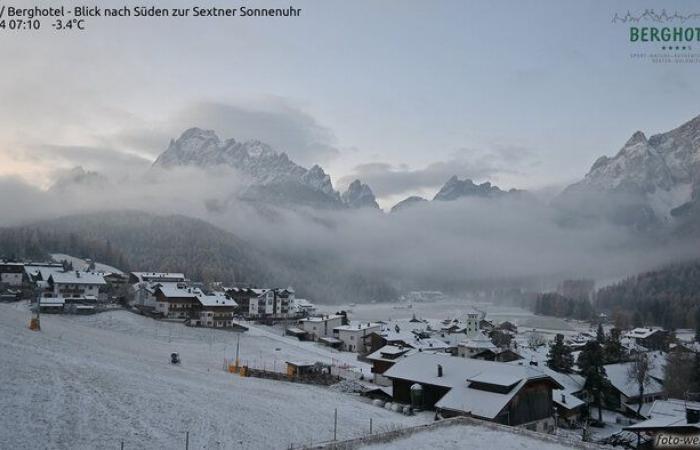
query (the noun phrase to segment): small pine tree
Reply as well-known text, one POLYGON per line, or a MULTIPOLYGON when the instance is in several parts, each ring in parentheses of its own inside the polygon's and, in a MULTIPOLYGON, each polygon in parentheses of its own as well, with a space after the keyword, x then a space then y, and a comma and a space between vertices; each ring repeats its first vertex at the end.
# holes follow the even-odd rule
POLYGON ((607 364, 614 363, 618 363, 622 361, 625 355, 624 347, 622 346, 620 338, 621 334, 620 330, 616 328, 612 328, 604 343, 603 350, 605 362, 607 364))
POLYGON ((602 345, 605 341, 605 335, 602 323, 599 323, 597 328, 596 337, 597 342, 602 345))
POLYGON ((553 370, 560 372, 567 373, 571 371, 574 363, 574 359, 570 348, 564 342, 564 336, 561 334, 557 334, 554 343, 550 346, 550 350, 548 356, 547 365, 553 370))
POLYGON ((584 388, 590 397, 594 398, 598 411, 598 420, 602 423, 602 397, 604 390, 608 387, 609 383, 605 369, 603 365, 604 364, 602 348, 596 340, 587 342, 578 358, 578 364, 581 375, 585 378, 584 388))

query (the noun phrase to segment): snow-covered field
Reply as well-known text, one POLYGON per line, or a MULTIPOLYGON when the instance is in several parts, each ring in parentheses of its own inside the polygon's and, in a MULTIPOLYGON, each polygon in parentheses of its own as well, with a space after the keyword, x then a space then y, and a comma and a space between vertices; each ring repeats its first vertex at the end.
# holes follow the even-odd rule
POLYGON ((485 426, 460 424, 440 427, 420 432, 387 442, 374 444, 360 447, 364 450, 394 450, 417 449, 450 450, 462 450, 467 448, 471 450, 513 449, 530 450, 562 450, 571 448, 571 446, 561 443, 544 441, 524 434, 496 429, 485 426))
MULTIPOLYGON (((118 448, 123 440, 127 449, 155 449, 184 448, 186 431, 190 431, 190 449, 280 448, 332 439, 333 411, 338 408, 338 439, 357 437, 367 432, 370 417, 376 431, 431 422, 431 414, 408 417, 376 407, 360 397, 332 392, 327 388, 244 377, 223 372, 223 358, 234 356, 237 335, 231 332, 188 328, 181 324, 160 322, 124 311, 115 311, 92 316, 64 316, 42 315, 42 332, 32 332, 26 328, 30 317, 26 304, 0 304, 0 399, 0 448, 17 449, 31 448, 72 449, 118 448), (169 364, 169 353, 179 351, 183 362, 179 367, 169 364)), ((353 354, 332 352, 311 343, 301 343, 255 327, 240 337, 241 359, 265 361, 339 359, 357 364, 353 354)))
MULTIPOLYGON (((72 263, 74 270, 87 270, 89 264, 83 259, 75 257, 70 255, 59 253, 55 253, 50 256, 57 262, 66 261, 72 263)), ((124 273, 116 268, 103 263, 95 262, 95 271, 109 273, 124 273)))

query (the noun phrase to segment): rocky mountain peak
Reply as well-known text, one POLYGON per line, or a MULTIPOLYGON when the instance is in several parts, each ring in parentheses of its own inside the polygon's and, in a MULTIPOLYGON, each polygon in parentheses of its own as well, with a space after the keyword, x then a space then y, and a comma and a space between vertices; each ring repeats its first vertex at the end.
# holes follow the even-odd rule
POLYGON ((215 167, 228 166, 249 177, 252 181, 245 194, 245 198, 251 200, 268 200, 282 204, 322 205, 324 207, 343 207, 339 193, 334 189, 330 178, 318 164, 308 170, 292 161, 285 152, 278 152, 269 145, 259 140, 249 140, 241 143, 232 138, 222 142, 214 131, 197 128, 189 128, 178 139, 171 141, 169 146, 154 162, 153 167, 164 169, 185 166, 198 167, 204 169, 215 167))
POLYGON ((490 182, 485 182, 478 185, 468 178, 461 180, 456 176, 452 176, 445 184, 435 196, 433 200, 445 201, 449 201, 464 197, 494 197, 506 193, 496 186, 492 186, 490 182))
POLYGON ((616 216, 615 222, 631 224, 638 228, 647 228, 651 225, 668 222, 673 210, 693 199, 694 186, 700 186, 700 115, 678 127, 665 133, 654 135, 647 139, 642 131, 636 131, 614 157, 602 156, 594 163, 584 179, 567 187, 556 200, 557 204, 565 206, 573 210, 580 209, 580 199, 585 198, 589 210, 607 210, 616 216), (629 219, 617 217, 625 210, 629 219), (611 194, 615 196, 616 205, 610 206, 612 199, 611 194))
POLYGON ((410 196, 405 199, 399 202, 391 208, 391 212, 394 213, 411 207, 419 204, 429 202, 425 198, 418 196, 410 196))
POLYGON ((358 179, 355 179, 349 186, 346 192, 343 193, 341 197, 344 204, 351 208, 370 208, 379 209, 379 205, 377 204, 376 199, 370 187, 362 182, 358 179))
POLYGON ((645 135, 642 131, 636 131, 632 136, 627 142, 624 147, 628 147, 641 143, 645 144, 647 143, 647 139, 645 135))

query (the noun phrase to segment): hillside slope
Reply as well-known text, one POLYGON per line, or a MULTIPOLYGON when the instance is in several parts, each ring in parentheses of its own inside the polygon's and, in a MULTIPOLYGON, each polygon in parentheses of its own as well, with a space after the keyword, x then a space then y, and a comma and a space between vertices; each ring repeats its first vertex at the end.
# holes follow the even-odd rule
MULTIPOLYGON (((290 442, 299 445, 332 439, 334 409, 338 408, 338 439, 358 436, 367 431, 369 418, 373 418, 375 430, 413 425, 433 419, 430 415, 408 417, 376 407, 351 395, 342 394, 320 387, 252 378, 242 378, 222 370, 223 358, 235 355, 236 335, 231 332, 188 328, 180 324, 158 322, 123 310, 91 316, 43 316, 41 333, 27 330, 28 310, 20 305, 0 304, 0 338, 4 345, 0 357, 0 397, 5 407, 0 410, 0 443, 7 449, 78 449, 119 448, 122 440, 126 449, 147 449, 185 448, 185 432, 190 431, 190 448, 225 449, 289 448, 290 442), (179 351, 183 362, 180 366, 169 365, 169 353, 179 351)), ((329 361, 330 351, 311 343, 301 343, 279 336, 270 336, 254 328, 240 337, 241 360, 281 364, 284 359, 305 359, 329 361)))

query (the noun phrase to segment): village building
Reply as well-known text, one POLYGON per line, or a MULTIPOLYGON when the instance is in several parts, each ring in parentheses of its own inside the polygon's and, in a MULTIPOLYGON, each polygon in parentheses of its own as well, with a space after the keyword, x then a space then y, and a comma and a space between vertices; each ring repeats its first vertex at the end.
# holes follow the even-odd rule
POLYGON ((529 367, 424 352, 420 352, 397 361, 383 376, 392 380, 393 396, 395 401, 421 408, 435 408, 442 417, 470 416, 507 425, 522 426, 535 431, 549 432, 554 429, 553 389, 563 388, 556 380, 542 372, 529 367))
POLYGON ((491 339, 482 333, 477 333, 472 337, 463 341, 458 344, 458 356, 465 358, 485 359, 484 360, 494 361, 499 351, 498 347, 492 343, 491 339))
POLYGON ((645 349, 652 350, 668 350, 669 337, 668 332, 660 328, 636 328, 623 335, 645 349))
POLYGON ((24 277, 24 265, 20 263, 0 263, 0 287, 4 287, 17 288, 22 286, 24 277))
POLYGON ((197 304, 197 296, 203 295, 202 291, 197 288, 167 285, 157 287, 154 294, 156 306, 155 307, 155 312, 165 318, 171 319, 186 320, 190 318, 192 312, 197 304))
MULTIPOLYGON (((294 316, 292 305, 295 299, 295 293, 291 287, 286 289, 250 289, 250 296, 248 292, 242 293, 238 293, 239 296, 247 296, 248 300, 248 304, 247 314, 249 318, 261 320, 270 319, 286 319, 294 316)), ((236 294, 232 297, 236 300, 236 294)))
POLYGON ((157 306, 156 295, 156 291, 159 287, 174 288, 183 288, 187 287, 188 281, 183 273, 157 272, 130 272, 128 282, 131 286, 130 299, 130 304, 142 310, 154 312, 157 306))
POLYGON ((193 303, 191 315, 188 322, 189 325, 217 328, 229 328, 235 325, 233 317, 237 307, 237 303, 222 291, 208 294, 201 293, 195 297, 195 303, 193 303))
POLYGON ((144 282, 149 283, 168 283, 187 282, 187 279, 183 273, 157 272, 131 272, 129 275, 129 284, 135 284, 144 282))
POLYGON ((47 281, 49 289, 53 297, 61 297, 65 299, 87 299, 97 301, 100 295, 100 289, 107 285, 101 273, 92 272, 68 271, 70 272, 55 272, 50 275, 47 281))
POLYGON ((417 352, 418 350, 408 347, 403 347, 391 345, 387 345, 366 356, 365 359, 372 364, 371 372, 374 376, 373 383, 384 386, 391 386, 391 380, 382 375, 395 364, 400 359, 411 355, 417 352))
POLYGON ((309 334, 310 339, 316 341, 323 338, 330 339, 338 341, 337 346, 341 341, 333 336, 333 330, 337 327, 343 325, 344 316, 340 315, 324 315, 305 318, 298 321, 298 328, 309 334))
POLYGON ((370 343, 368 339, 369 335, 373 333, 381 331, 381 324, 368 322, 351 322, 350 324, 338 326, 333 329, 333 336, 341 341, 340 348, 342 350, 364 354, 370 349, 370 343))
POLYGON ((38 301, 40 310, 44 312, 60 313, 64 312, 79 313, 91 313, 95 311, 98 301, 102 300, 105 295, 101 292, 106 285, 102 274, 93 272, 42 270, 33 274, 36 279, 35 283, 40 290, 38 301), (43 281, 44 275, 49 277, 43 281))
POLYGON ((698 436, 700 433, 700 402, 672 399, 667 400, 655 400, 647 415, 648 419, 623 428, 626 431, 630 431, 639 435, 642 444, 637 448, 642 450, 658 448, 655 446, 657 435, 661 433, 666 436, 698 436))
POLYGON ((316 313, 316 309, 315 305, 306 299, 300 298, 294 298, 291 307, 292 310, 295 315, 301 317, 306 317, 314 315, 316 313))
POLYGON ((638 403, 649 403, 666 397, 663 385, 664 375, 665 359, 660 352, 649 352, 650 364, 650 380, 644 387, 644 394, 642 399, 639 395, 639 386, 637 382, 630 377, 630 369, 633 363, 629 362, 604 365, 607 377, 610 382, 611 393, 606 397, 609 407, 616 409, 622 412, 628 412, 636 415, 638 403))

